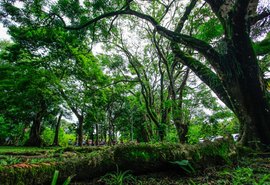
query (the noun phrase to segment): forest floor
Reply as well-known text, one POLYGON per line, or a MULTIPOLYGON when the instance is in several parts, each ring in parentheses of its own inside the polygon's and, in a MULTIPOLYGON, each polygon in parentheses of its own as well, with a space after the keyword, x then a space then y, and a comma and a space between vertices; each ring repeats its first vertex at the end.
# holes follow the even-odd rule
POLYGON ((270 157, 263 158, 256 156, 251 157, 247 157, 243 158, 239 161, 237 165, 213 167, 207 168, 201 172, 197 173, 196 175, 190 176, 186 176, 184 177, 179 174, 159 173, 140 176, 138 178, 139 184, 148 185, 178 185, 182 184, 183 185, 187 184, 192 185, 231 185, 229 184, 238 185, 270 185, 270 157))
POLYGON ((203 170, 204 171, 197 172, 193 175, 187 173, 183 174, 175 172, 164 172, 152 173, 136 176, 131 174, 131 178, 120 177, 122 176, 129 176, 123 173, 130 173, 127 171, 116 173, 110 173, 100 178, 93 179, 93 182, 76 182, 71 184, 76 185, 118 185, 117 180, 123 178, 123 184, 132 185, 270 185, 270 154, 256 155, 253 154, 249 156, 240 158, 236 164, 221 166, 210 167, 203 170))
MULTIPOLYGON (((238 185, 270 185, 270 153, 252 153, 247 156, 239 158, 235 163, 229 165, 208 167, 201 171, 197 171, 193 174, 187 171, 174 171, 158 172, 138 175, 134 175, 129 171, 125 171, 111 172, 102 177, 96 178, 87 182, 72 182, 71 185, 123 185, 187 185, 231 185, 229 184, 238 185)), ((36 164, 42 162, 60 160, 54 152, 58 153, 61 152, 62 148, 56 147, 37 148, 25 147, 0 147, 0 166, 11 165, 25 163, 32 163, 36 164)), ((76 148, 79 150, 85 150, 85 148, 76 148)))
POLYGON ((229 165, 210 167, 203 170, 192 175, 187 173, 183 174, 173 171, 167 172, 158 172, 140 175, 135 176, 128 171, 122 171, 109 173, 102 177, 94 179, 90 182, 73 182, 72 185, 121 185, 119 184, 128 185, 232 185, 270 185, 270 154, 258 155, 253 155, 248 156, 240 158, 237 163, 229 165))

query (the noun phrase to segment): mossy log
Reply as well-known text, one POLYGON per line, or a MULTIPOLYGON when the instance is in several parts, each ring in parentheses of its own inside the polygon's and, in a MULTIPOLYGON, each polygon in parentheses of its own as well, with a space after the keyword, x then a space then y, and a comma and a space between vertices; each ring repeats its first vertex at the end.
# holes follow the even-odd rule
POLYGON ((166 143, 156 144, 125 144, 103 149, 82 154, 75 155, 64 159, 59 162, 32 164, 19 164, 2 167, 0 169, 0 184, 3 185, 49 184, 53 176, 55 169, 60 171, 59 181, 64 180, 69 176, 74 175, 74 180, 77 181, 82 180, 86 181, 99 176, 103 175, 108 172, 115 170, 117 164, 121 170, 132 170, 135 174, 165 170, 171 170, 175 169, 171 162, 175 161, 188 160, 193 167, 197 170, 202 169, 211 165, 217 165, 229 162, 235 155, 235 147, 232 142, 224 141, 218 141, 213 143, 206 143, 195 145, 170 144, 166 143))

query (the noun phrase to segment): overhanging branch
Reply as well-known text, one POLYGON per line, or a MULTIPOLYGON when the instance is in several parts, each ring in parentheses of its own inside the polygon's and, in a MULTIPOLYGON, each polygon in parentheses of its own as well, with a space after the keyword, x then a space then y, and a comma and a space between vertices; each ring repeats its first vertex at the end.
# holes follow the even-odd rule
MULTIPOLYGON (((215 60, 219 60, 220 56, 218 52, 210 45, 207 43, 203 41, 187 35, 174 32, 158 24, 158 22, 152 17, 146 14, 145 14, 129 9, 130 8, 122 10, 106 13, 88 21, 88 22, 78 26, 64 26, 65 29, 72 30, 79 30, 87 27, 103 19, 115 16, 122 15, 132 15, 147 21, 151 23, 159 34, 170 40, 174 42, 180 43, 186 46, 198 51, 208 59, 215 60)), ((64 25, 66 24, 62 21, 64 25)))
POLYGON ((221 81, 215 73, 210 69, 204 65, 199 61, 192 57, 187 55, 185 52, 181 51, 179 47, 176 45, 171 49, 173 49, 176 59, 177 60, 191 69, 205 84, 209 86, 209 87, 219 98, 219 99, 223 101, 226 106, 232 110, 233 110, 233 107, 231 102, 223 86, 221 81))

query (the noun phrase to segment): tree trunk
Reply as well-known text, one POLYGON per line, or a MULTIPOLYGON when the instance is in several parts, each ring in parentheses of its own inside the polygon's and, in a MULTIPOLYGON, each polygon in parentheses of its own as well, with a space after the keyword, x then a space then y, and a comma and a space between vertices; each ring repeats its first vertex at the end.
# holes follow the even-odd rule
POLYGON ((79 121, 78 126, 78 146, 83 146, 83 125, 84 117, 82 116, 81 115, 78 119, 78 123, 79 121))
MULTIPOLYGON (((92 128, 89 134, 90 134, 91 142, 91 146, 94 146, 95 142, 94 144, 94 126, 92 126, 92 128)), ((89 141, 88 142, 89 144, 89 141)))
MULTIPOLYGON (((175 85, 173 82, 173 87, 170 93, 171 93, 172 100, 174 101, 174 104, 172 108, 173 116, 173 121, 176 128, 177 133, 179 142, 182 143, 187 143, 188 123, 186 119, 185 120, 186 116, 183 109, 183 93, 188 79, 189 73, 189 69, 187 69, 183 77, 182 82, 180 85, 179 89, 177 91, 179 92, 177 98, 176 95, 175 85)), ((176 80, 171 80, 174 81, 176 80)))
POLYGON ((234 111, 237 116, 241 126, 240 135, 240 143, 245 146, 249 146, 255 148, 261 147, 264 145, 270 145, 270 114, 270 109, 262 89, 259 84, 261 84, 257 73, 257 79, 254 72, 249 75, 245 75, 246 78, 240 81, 235 87, 233 92, 229 91, 236 99, 234 105, 234 111), (249 76, 249 78, 246 77, 249 76))
POLYGON ((180 120, 174 120, 175 125, 176 127, 178 138, 181 144, 182 143, 186 143, 187 141, 188 126, 189 125, 184 123, 180 120))
POLYGON ((61 123, 61 119, 63 115, 63 111, 61 111, 57 121, 55 132, 54 141, 53 142, 53 146, 59 146, 59 132, 61 123))
POLYGON ((98 146, 99 144, 99 131, 98 124, 95 124, 96 132, 95 145, 98 146))
POLYGON ((159 139, 161 142, 164 141, 165 135, 166 137, 165 125, 163 124, 161 124, 157 126, 157 129, 159 130, 157 130, 159 138, 159 139))
POLYGON ((104 139, 104 144, 108 143, 107 142, 107 131, 105 127, 104 129, 104 133, 103 131, 104 139))
POLYGON ((41 133, 40 134, 41 126, 41 122, 42 118, 39 113, 38 113, 36 117, 34 118, 32 126, 30 132, 30 136, 28 140, 25 145, 28 146, 33 146, 40 147, 42 144, 42 140, 40 135, 41 133))

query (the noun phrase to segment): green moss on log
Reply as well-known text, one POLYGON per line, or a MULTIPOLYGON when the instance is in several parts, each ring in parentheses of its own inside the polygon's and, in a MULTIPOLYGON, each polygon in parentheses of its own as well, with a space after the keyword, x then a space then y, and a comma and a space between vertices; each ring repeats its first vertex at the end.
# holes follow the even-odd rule
MULTIPOLYGON (((135 173, 143 173, 164 170, 170 170, 174 169, 173 165, 169 162, 175 161, 188 160, 197 171, 210 165, 223 164, 228 162, 233 158, 235 149, 234 144, 226 141, 219 141, 214 143, 207 143, 196 145, 187 145, 163 143, 159 144, 136 144, 132 145, 128 144, 119 145, 102 149, 94 150, 86 149, 81 150, 82 154, 68 157, 63 159, 59 162, 44 163, 36 164, 29 164, 25 163, 2 167, 0 169, 0 185, 14 185, 20 184, 24 185, 29 184, 50 184, 54 171, 59 169, 59 179, 65 180, 69 175, 75 175, 74 180, 89 180, 95 177, 101 176, 110 171, 115 170, 116 163, 120 168, 122 170, 131 170, 135 173)), ((74 151, 79 152, 76 149, 74 151)))

